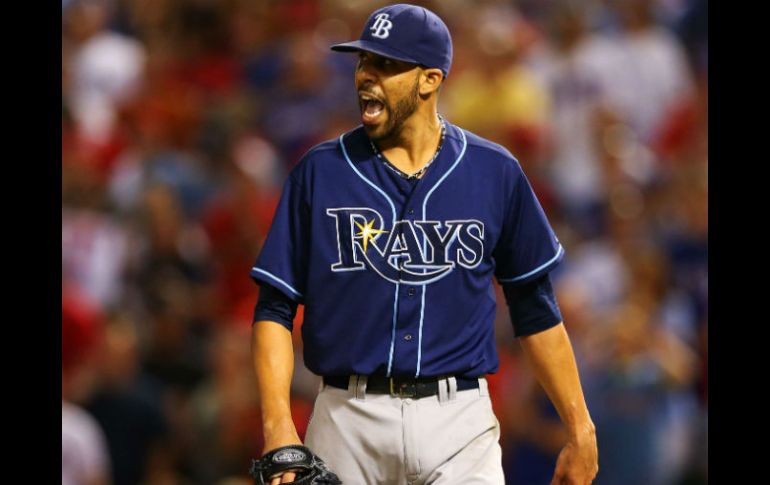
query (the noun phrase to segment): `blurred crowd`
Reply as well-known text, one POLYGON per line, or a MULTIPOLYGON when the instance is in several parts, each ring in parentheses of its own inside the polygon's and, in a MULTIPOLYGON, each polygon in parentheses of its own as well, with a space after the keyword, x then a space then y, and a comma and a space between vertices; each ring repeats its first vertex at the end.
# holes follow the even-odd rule
MULTIPOLYGON (((360 124, 353 83, 354 56, 332 53, 327 46, 357 37, 369 12, 386 2, 339 0, 62 0, 62 483, 96 485, 247 485, 249 460, 262 452, 262 433, 250 352, 250 326, 259 288, 247 276, 269 227, 285 176, 308 148, 360 124)), ((506 146, 521 163, 566 251, 566 259, 552 275, 566 326, 575 348, 586 397, 597 429, 600 469, 596 485, 690 485, 707 483, 708 172, 707 139, 707 0, 445 0, 412 2, 432 9, 446 21, 454 38, 454 62, 439 104, 440 112, 453 123, 506 146)), ((513 334, 500 288, 496 327, 501 366, 489 381, 501 427, 507 485, 547 485, 565 436, 557 414, 531 374, 513 334)), ((292 404, 299 433, 303 436, 320 381, 302 367, 301 306, 294 332, 296 362, 292 404)))

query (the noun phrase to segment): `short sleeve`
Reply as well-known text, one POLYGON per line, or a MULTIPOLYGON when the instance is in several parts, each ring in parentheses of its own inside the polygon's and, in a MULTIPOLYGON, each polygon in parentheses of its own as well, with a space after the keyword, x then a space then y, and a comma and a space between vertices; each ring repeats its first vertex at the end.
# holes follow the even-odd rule
POLYGON ((546 274, 522 284, 508 283, 502 285, 506 301, 508 306, 515 337, 521 337, 531 335, 555 326, 563 320, 550 279, 550 275, 546 274))
POLYGON ((564 251, 549 223, 542 207, 518 162, 514 161, 514 169, 511 180, 508 184, 509 190, 501 234, 493 253, 496 265, 495 274, 500 284, 507 283, 523 284, 551 271, 563 259, 564 251))
POLYGON ((304 197, 300 186, 291 175, 284 184, 283 191, 267 237, 250 275, 258 284, 267 283, 279 290, 297 303, 303 303, 306 281, 310 223, 309 207, 304 197))
POLYGON ((297 302, 287 297, 284 292, 279 291, 272 284, 263 283, 260 289, 258 301, 255 308, 252 324, 264 320, 275 322, 280 324, 287 328, 290 332, 293 330, 293 321, 297 312, 297 302))

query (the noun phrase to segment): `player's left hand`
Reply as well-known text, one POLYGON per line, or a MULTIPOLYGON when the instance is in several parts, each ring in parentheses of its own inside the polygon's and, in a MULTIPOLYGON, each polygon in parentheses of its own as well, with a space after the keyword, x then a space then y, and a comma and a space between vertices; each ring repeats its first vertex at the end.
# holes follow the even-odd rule
POLYGON ((595 432, 593 430, 570 438, 560 453, 558 457, 554 475, 550 485, 590 485, 598 472, 598 452, 595 432))

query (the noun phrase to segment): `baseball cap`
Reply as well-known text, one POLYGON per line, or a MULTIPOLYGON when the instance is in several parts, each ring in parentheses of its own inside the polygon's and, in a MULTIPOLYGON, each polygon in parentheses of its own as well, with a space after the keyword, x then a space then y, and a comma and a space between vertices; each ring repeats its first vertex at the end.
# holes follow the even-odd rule
POLYGON ((386 57, 406 62, 420 64, 426 67, 440 69, 446 78, 450 70, 453 51, 451 35, 445 23, 434 13, 423 7, 407 4, 395 4, 375 10, 368 19, 359 40, 333 45, 330 49, 341 52, 367 51, 386 57))

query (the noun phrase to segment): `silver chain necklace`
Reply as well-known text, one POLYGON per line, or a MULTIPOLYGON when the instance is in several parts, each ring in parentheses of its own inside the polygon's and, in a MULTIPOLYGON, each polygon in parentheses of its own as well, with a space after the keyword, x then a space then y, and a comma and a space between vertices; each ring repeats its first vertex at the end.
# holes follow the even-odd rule
POLYGON ((418 171, 410 175, 402 171, 389 162, 380 152, 374 143, 370 140, 370 144, 377 157, 384 163, 384 165, 406 180, 411 180, 420 178, 430 166, 435 161, 439 154, 443 145, 446 131, 445 121, 441 115, 438 115, 441 126, 441 134, 439 143, 435 153, 429 162, 418 171))

